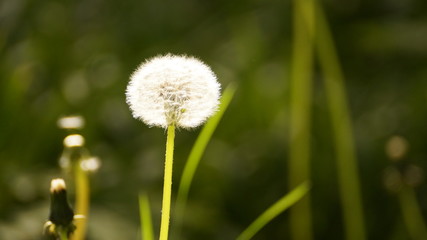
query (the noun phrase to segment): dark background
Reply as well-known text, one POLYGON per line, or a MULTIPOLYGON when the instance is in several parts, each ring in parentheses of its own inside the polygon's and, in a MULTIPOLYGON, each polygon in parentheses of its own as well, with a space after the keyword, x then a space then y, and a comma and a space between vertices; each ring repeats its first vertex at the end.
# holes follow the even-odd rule
MULTIPOLYGON (((52 177, 64 177, 57 164, 63 148, 62 141, 67 133, 57 127, 56 120, 62 116, 79 113, 86 118, 86 125, 83 131, 88 149, 102 160, 102 167, 92 177, 92 195, 89 240, 138 239, 139 218, 137 196, 139 191, 146 191, 150 197, 156 235, 159 227, 165 136, 164 129, 149 128, 132 117, 125 100, 125 89, 131 73, 146 58, 167 53, 194 55, 210 65, 224 88, 232 81, 238 84, 237 93, 208 146, 191 188, 184 232, 185 239, 233 239, 242 231, 264 210, 287 192, 287 167, 289 143, 289 67, 292 33, 292 5, 290 1, 272 1, 132 0, 115 1, 89 0, 2 0, 0 4, 0 239, 10 240, 39 239, 42 227, 48 216, 49 184, 52 177)), ((383 149, 392 136, 401 136, 409 143, 408 152, 402 161, 426 168, 427 150, 427 2, 422 0, 352 0, 346 1, 328 0, 322 2, 334 36, 345 77, 358 158, 366 226, 369 239, 409 239, 396 196, 386 190, 383 183, 383 171, 392 164, 383 149)), ((344 239, 331 125, 323 83, 319 74, 315 74, 314 81, 312 132, 312 199, 315 239, 344 239)), ((200 129, 177 132, 173 186, 175 193, 185 161, 200 129)), ((288 239, 288 215, 284 213, 263 228, 253 239, 288 239)), ((427 189, 424 183, 415 190, 422 210, 426 214, 427 189)))

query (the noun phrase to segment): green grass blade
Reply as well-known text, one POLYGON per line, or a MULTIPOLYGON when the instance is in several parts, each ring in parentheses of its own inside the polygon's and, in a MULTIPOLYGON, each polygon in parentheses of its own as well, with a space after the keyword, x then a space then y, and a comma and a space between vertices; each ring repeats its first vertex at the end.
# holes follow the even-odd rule
POLYGON ((401 208, 404 222, 408 231, 412 239, 417 240, 427 239, 427 230, 426 225, 423 218, 421 209, 418 203, 414 189, 405 185, 398 194, 399 201, 401 208))
POLYGON ((307 194, 310 188, 310 184, 308 182, 304 182, 292 191, 283 197, 274 204, 263 213, 245 230, 238 236, 236 240, 248 240, 252 238, 258 231, 273 219, 281 213, 293 205, 297 202, 307 194))
POLYGON ((139 196, 140 219, 141 223, 141 234, 142 240, 154 240, 153 231, 152 220, 151 215, 150 206, 147 194, 142 192, 139 196))
MULTIPOLYGON (((313 75, 313 60, 314 8, 313 0, 295 0, 293 3, 293 27, 292 54, 290 74, 290 134, 289 169, 288 173, 289 185, 289 189, 293 189, 301 183, 310 179, 310 159, 311 153, 310 149, 311 123, 311 114, 313 75)), ((312 239, 312 226, 310 200, 310 196, 308 195, 290 210, 290 230, 292 239, 303 239, 308 240, 312 239)))
POLYGON ((177 227, 178 233, 179 231, 180 225, 182 222, 184 211, 186 204, 189 190, 196 170, 199 164, 201 158, 211 137, 229 104, 233 98, 236 88, 235 84, 231 83, 225 90, 221 98, 221 101, 218 112, 211 118, 207 122, 201 131, 191 151, 184 168, 179 187, 177 200, 176 205, 177 227))
POLYGON ((343 207, 344 221, 347 240, 361 240, 365 239, 365 232, 363 220, 363 213, 357 163, 353 140, 352 127, 345 89, 343 75, 329 27, 323 12, 318 3, 316 15, 317 17, 317 24, 316 44, 321 68, 323 72, 326 92, 331 118, 337 157, 337 167, 341 198, 343 207))

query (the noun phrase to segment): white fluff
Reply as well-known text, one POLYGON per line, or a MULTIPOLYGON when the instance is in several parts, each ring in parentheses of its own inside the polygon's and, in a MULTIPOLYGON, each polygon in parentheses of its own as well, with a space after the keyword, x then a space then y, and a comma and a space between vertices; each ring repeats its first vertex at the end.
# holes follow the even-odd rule
POLYGON ((185 128, 193 128, 199 126, 215 113, 218 107, 220 94, 220 86, 215 75, 209 67, 199 60, 193 57, 169 55, 158 56, 148 60, 140 65, 132 75, 126 91, 126 99, 132 111, 134 118, 139 119, 150 126, 157 126, 166 128, 170 125, 185 128))

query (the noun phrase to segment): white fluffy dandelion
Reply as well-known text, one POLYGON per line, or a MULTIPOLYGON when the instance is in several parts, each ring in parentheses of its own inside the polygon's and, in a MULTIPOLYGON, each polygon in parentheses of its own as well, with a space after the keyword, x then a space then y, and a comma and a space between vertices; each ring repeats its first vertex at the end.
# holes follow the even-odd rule
POLYGON ((171 125, 184 128, 193 128, 199 126, 208 118, 215 113, 218 107, 220 94, 220 86, 215 75, 209 67, 196 58, 185 56, 168 55, 158 56, 148 60, 140 65, 132 75, 126 91, 126 98, 134 117, 141 120, 149 126, 156 126, 167 128, 171 125))

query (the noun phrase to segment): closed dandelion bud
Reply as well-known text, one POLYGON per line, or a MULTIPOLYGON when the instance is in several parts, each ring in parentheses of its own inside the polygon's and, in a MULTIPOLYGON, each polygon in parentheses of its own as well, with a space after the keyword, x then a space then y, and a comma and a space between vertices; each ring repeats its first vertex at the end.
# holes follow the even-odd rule
POLYGON ((141 64, 138 68, 132 75, 126 91, 126 98, 134 117, 141 120, 149 126, 155 126, 166 128, 171 125, 184 128, 193 128, 199 126, 215 113, 218 107, 220 94, 220 86, 215 75, 210 68, 199 60, 193 57, 169 55, 154 57, 141 64))
POLYGON ((67 196, 66 187, 65 183, 63 179, 53 179, 51 183, 51 189, 50 187, 51 197, 50 214, 49 218, 49 222, 55 230, 61 229, 66 231, 69 236, 74 230, 73 220, 74 218, 74 213, 69 204, 67 200, 67 196))

